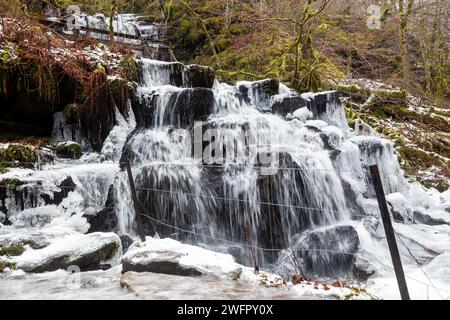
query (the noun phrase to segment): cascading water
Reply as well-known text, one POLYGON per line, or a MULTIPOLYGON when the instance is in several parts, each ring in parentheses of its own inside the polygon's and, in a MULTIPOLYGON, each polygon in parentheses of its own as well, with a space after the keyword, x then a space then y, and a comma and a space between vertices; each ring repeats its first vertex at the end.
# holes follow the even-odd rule
MULTIPOLYGON (((367 168, 375 162, 379 165, 385 190, 394 216, 412 224, 414 208, 421 206, 417 199, 423 196, 424 210, 430 208, 440 214, 446 209, 436 204, 421 190, 406 183, 390 141, 379 138, 369 129, 362 127, 352 131, 348 126, 336 92, 300 95, 274 80, 238 83, 234 86, 217 82, 211 68, 141 59, 141 81, 130 101, 129 115, 123 115, 116 109, 117 125, 111 130, 100 153, 87 153, 79 160, 45 164, 40 171, 22 169, 16 172, 21 184, 0 189, 0 209, 5 226, 0 233, 15 228, 35 227, 57 218, 87 217, 93 231, 114 231, 121 235, 136 236, 135 211, 124 163, 131 162, 139 201, 137 205, 143 215, 145 233, 173 238, 219 251, 231 253, 240 263, 272 269, 278 273, 300 272, 310 277, 342 277, 355 270, 385 272, 385 265, 390 263, 387 249, 382 240, 378 209, 367 168)), ((58 140, 76 140, 89 152, 90 146, 82 136, 77 124, 65 124, 62 115, 56 114, 54 136, 58 140)), ((423 259, 428 261, 434 256, 419 239, 409 241, 423 252, 423 259)), ((89 227, 79 225, 80 230, 87 232, 89 227)))
MULTIPOLYGON (((150 234, 156 233, 232 253, 244 263, 267 267, 275 264, 282 254, 276 250, 289 249, 306 266, 304 272, 313 272, 320 275, 334 275, 333 271, 348 272, 354 260, 352 255, 357 249, 359 242, 355 229, 351 225, 351 217, 357 218, 365 213, 360 203, 362 195, 372 196, 366 166, 376 161, 385 169, 397 175, 384 179, 389 191, 395 192, 403 184, 398 166, 388 164, 394 160, 392 146, 378 138, 350 137, 350 132, 335 92, 301 96, 271 80, 238 83, 235 87, 216 82, 209 88, 193 88, 188 80, 190 68, 180 64, 141 59, 143 75, 133 107, 138 125, 125 144, 122 160, 132 162, 139 201, 144 209, 146 231, 150 234), (195 155, 195 130, 200 130, 201 160, 195 155), (301 117, 295 111, 303 106, 307 107, 301 117), (331 244, 333 250, 322 250, 331 244)), ((122 171, 116 179, 116 207, 120 233, 135 232, 134 212, 125 175, 122 171)))

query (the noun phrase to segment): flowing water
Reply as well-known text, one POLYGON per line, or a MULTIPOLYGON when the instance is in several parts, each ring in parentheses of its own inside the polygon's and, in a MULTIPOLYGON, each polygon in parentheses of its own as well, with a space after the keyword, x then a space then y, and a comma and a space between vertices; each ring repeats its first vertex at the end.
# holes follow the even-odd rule
MULTIPOLYGON (((79 160, 43 165, 40 171, 22 169, 5 174, 3 178, 16 176, 23 182, 18 186, 1 189, 6 200, 1 208, 6 218, 0 234, 14 232, 15 228, 36 227, 49 216, 101 216, 104 210, 110 209, 114 216, 110 230, 136 237, 135 211, 124 163, 131 162, 138 198, 138 206, 143 216, 146 234, 173 238, 234 255, 239 262, 285 273, 301 270, 304 274, 319 277, 345 277, 357 265, 381 273, 390 262, 385 245, 380 240, 380 219, 368 167, 378 163, 386 193, 392 195, 392 208, 396 205, 395 199, 403 198, 408 208, 399 213, 406 222, 411 220, 412 208, 422 205, 405 200, 412 194, 411 185, 405 181, 391 142, 375 136, 360 135, 348 127, 343 108, 335 92, 300 95, 273 81, 241 82, 232 86, 208 79, 208 69, 146 59, 141 59, 142 78, 130 105, 130 112, 125 117, 117 111, 118 122, 99 153, 87 153, 79 160), (198 81, 206 84, 199 88, 198 81)), ((65 133, 60 117, 55 116, 55 138, 62 139, 65 133)), ((425 209, 442 210, 429 205, 425 209)), ((425 191, 417 191, 426 199, 425 191)))

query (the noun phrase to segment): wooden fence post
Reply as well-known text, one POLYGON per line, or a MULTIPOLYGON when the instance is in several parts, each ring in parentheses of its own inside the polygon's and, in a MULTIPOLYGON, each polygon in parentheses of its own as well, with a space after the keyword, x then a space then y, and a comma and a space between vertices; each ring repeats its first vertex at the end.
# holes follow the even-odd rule
POLYGON ((390 217, 380 176, 379 172, 378 165, 370 165, 370 170, 377 199, 380 210, 384 228, 395 272, 400 293, 402 300, 410 300, 409 294, 401 261, 395 236, 390 217))

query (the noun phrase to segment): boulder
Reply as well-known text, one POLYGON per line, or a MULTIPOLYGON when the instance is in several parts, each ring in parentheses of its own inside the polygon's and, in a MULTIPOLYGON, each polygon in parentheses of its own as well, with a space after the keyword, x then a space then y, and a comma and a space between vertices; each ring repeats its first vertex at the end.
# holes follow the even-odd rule
POLYGON ((135 272, 148 272, 159 273, 183 276, 199 276, 204 274, 201 271, 194 267, 185 266, 179 263, 184 254, 171 251, 155 251, 153 252, 140 252, 132 255, 132 258, 127 257, 122 259, 122 272, 134 271, 135 272))
POLYGON ((278 114, 284 116, 285 116, 289 113, 293 113, 300 108, 307 107, 308 103, 305 99, 300 96, 288 96, 280 99, 277 99, 272 105, 272 111, 274 114, 278 114))
POLYGON ((432 226, 439 225, 447 224, 448 225, 449 223, 442 219, 438 219, 434 218, 427 214, 417 209, 413 211, 413 217, 415 222, 432 226))
POLYGON ((308 232, 297 241, 299 246, 295 248, 297 252, 298 257, 302 263, 303 271, 306 276, 311 277, 335 277, 344 276, 352 270, 355 260, 360 241, 356 230, 351 225, 343 225, 325 229, 321 229, 308 232))
POLYGON ((95 232, 107 232, 116 231, 118 223, 117 216, 115 210, 114 190, 114 186, 112 184, 108 190, 107 200, 106 201, 103 209, 96 213, 83 215, 87 218, 87 220, 90 225, 89 231, 90 233, 95 232))
POLYGON ((226 275, 237 270, 240 266, 236 263, 231 255, 213 252, 202 248, 190 245, 184 244, 172 239, 160 239, 147 237, 145 242, 136 242, 129 248, 127 253, 121 259, 123 273, 130 271, 139 272, 148 272, 182 276, 191 276, 214 275, 219 276, 226 275))
POLYGON ((82 153, 81 145, 75 142, 71 141, 67 141, 67 142, 58 143, 58 144, 55 149, 56 154, 59 158, 78 159, 81 157, 82 153))
POLYGON ((132 98, 132 104, 133 110, 136 116, 137 128, 151 128, 160 125, 171 125, 182 128, 188 128, 192 127, 195 121, 205 121, 213 111, 214 105, 214 95, 212 90, 205 88, 187 88, 185 89, 179 89, 171 91, 159 92, 155 91, 141 99, 137 98, 132 98), (162 102, 162 106, 158 105, 162 102))
POLYGON ((204 88, 195 88, 193 89, 188 89, 181 91, 178 95, 176 100, 171 109, 170 118, 170 124, 182 128, 192 127, 194 125, 194 121, 205 121, 213 111, 214 103, 214 95, 211 90, 204 88))
POLYGON ((50 244, 40 249, 27 249, 20 255, 14 258, 17 268, 27 272, 35 272, 33 273, 54 271, 60 269, 66 269, 70 266, 75 265, 84 271, 101 269, 104 264, 115 256, 120 251, 121 245, 120 239, 115 233, 93 233, 89 234, 73 233, 66 236, 58 237, 50 240, 50 244))
POLYGON ((244 98, 247 102, 254 102, 256 103, 266 101, 271 97, 279 93, 279 84, 278 80, 274 79, 265 79, 260 81, 250 82, 243 81, 237 83, 237 88, 242 94, 244 98))
POLYGON ((214 84, 215 76, 214 69, 206 66, 196 65, 186 65, 186 75, 187 81, 186 86, 194 88, 200 87, 205 88, 212 88, 214 84))

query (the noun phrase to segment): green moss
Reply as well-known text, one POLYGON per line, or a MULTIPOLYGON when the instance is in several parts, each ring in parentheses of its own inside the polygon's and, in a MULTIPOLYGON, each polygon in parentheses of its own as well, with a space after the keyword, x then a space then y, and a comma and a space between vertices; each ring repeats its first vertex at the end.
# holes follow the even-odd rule
POLYGON ((13 186, 17 186, 21 184, 21 181, 19 179, 13 178, 9 178, 11 179, 5 179, 1 181, 0 180, 0 185, 13 186))
POLYGON ((75 115, 75 111, 72 104, 70 104, 66 106, 63 111, 63 115, 64 119, 69 120, 75 115))
POLYGON ((15 144, 11 144, 5 149, 0 148, 0 162, 6 167, 16 167, 33 168, 34 164, 37 160, 32 145, 15 144))
POLYGON ((129 81, 136 81, 138 80, 139 72, 139 67, 137 63, 133 58, 129 57, 125 57, 124 59, 119 62, 119 68, 123 76, 129 81))
POLYGON ((66 143, 60 145, 55 148, 55 151, 58 157, 65 158, 74 159, 78 159, 81 157, 82 153, 81 146, 77 143, 66 143))
POLYGON ((25 250, 22 244, 18 243, 14 243, 12 244, 4 245, 0 245, 0 256, 9 256, 7 257, 14 256, 18 256, 22 254, 25 250))

